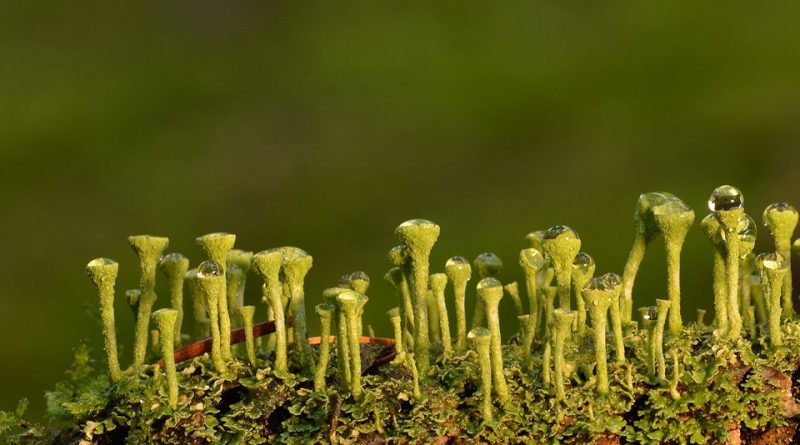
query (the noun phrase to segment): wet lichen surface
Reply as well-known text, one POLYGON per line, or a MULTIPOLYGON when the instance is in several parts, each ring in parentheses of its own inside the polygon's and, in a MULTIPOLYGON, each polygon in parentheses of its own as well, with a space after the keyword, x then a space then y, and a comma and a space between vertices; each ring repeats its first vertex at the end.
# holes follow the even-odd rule
POLYGON ((66 379, 47 393, 48 425, 24 421, 24 400, 16 412, 0 412, 0 439, 10 444, 411 443, 629 443, 796 444, 800 406, 800 326, 792 305, 789 254, 800 251, 800 242, 790 243, 798 212, 784 202, 769 206, 761 217, 775 242, 775 251, 754 255, 755 223, 744 212, 741 192, 727 185, 712 192, 709 215, 700 224, 711 242, 714 262, 714 319, 706 322, 703 311, 690 323, 680 317, 680 249, 695 213, 669 193, 643 193, 636 207, 635 245, 621 275, 600 272, 589 254, 580 251, 580 236, 565 225, 530 233, 518 259, 526 283, 501 283, 496 277, 504 265, 494 253, 482 254, 472 263, 455 256, 440 268, 427 260, 439 234, 439 226, 427 220, 409 220, 395 230, 402 244, 389 251, 390 272, 384 277, 396 289, 397 307, 386 314, 395 339, 366 343, 361 318, 368 307, 370 280, 362 271, 348 274, 323 293, 326 302, 306 312, 303 281, 313 263, 310 255, 298 248, 279 248, 255 253, 233 250, 234 235, 216 233, 197 238, 209 258, 190 271, 184 256, 163 253, 167 238, 140 236, 129 239, 143 269, 140 288, 126 293, 137 324, 133 361, 125 370, 118 361, 113 305, 117 263, 107 259, 94 259, 86 268, 97 289, 106 350, 103 360, 93 357, 87 345, 78 346, 66 379), (667 245, 669 284, 655 306, 636 308, 634 280, 648 244, 662 235, 667 245), (254 307, 242 304, 245 281, 260 283, 270 322, 254 322, 254 307), (195 338, 210 336, 209 340, 182 346, 183 289, 192 298, 195 338), (515 335, 500 337, 498 306, 514 305, 519 319, 515 335), (171 294, 166 307, 154 310, 156 269, 167 277, 171 294), (463 300, 472 298, 480 303, 468 324, 463 300), (306 339, 309 324, 321 325, 322 339, 306 339), (175 276, 185 276, 183 287, 175 276))

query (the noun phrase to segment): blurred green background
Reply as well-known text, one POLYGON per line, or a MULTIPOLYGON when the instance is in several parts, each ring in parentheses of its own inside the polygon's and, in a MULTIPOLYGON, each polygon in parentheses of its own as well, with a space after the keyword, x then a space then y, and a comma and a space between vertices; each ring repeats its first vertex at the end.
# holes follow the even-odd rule
MULTIPOLYGON (((800 112, 800 2, 775 4, 611 2, 425 5, 418 4, 178 1, 158 4, 1 2, 0 7, 0 231, 5 254, 0 257, 0 409, 12 409, 20 397, 29 396, 36 417, 44 411, 42 393, 62 377, 76 343, 88 337, 101 353, 99 328, 85 310, 97 301, 83 267, 92 258, 105 255, 121 262, 118 293, 137 285, 138 267, 125 236, 144 232, 171 237, 170 251, 184 252, 197 264, 202 258, 193 238, 209 231, 234 231, 239 247, 256 250, 288 244, 302 246, 316 258, 306 285, 310 304, 343 273, 363 269, 373 278, 367 318, 381 335, 390 333, 382 313, 394 304, 394 292, 382 279, 395 226, 407 218, 424 217, 440 223, 443 232, 433 254, 434 272, 452 255, 473 256, 492 249, 506 261, 502 280, 521 280, 516 258, 527 232, 559 223, 572 225, 598 263, 598 272, 621 271, 633 237, 632 209, 639 192, 666 189, 684 198, 702 219, 708 194, 717 185, 730 182, 745 191, 746 206, 759 222, 762 208, 780 199, 799 204, 800 112)), ((710 249, 696 228, 684 248, 684 318, 692 320, 695 306, 710 306, 710 249)), ((665 294, 664 246, 658 241, 644 263, 636 288, 636 305, 644 305, 665 294)), ((119 297, 117 315, 122 342, 131 345, 131 316, 119 297)), ((758 249, 772 248, 762 229, 758 249)), ((513 331, 511 303, 503 308, 513 331)), ((123 366, 130 361, 130 347, 123 351, 123 366)), ((157 306, 166 303, 163 287, 157 306)), ((247 299, 257 302, 252 286, 247 299)))

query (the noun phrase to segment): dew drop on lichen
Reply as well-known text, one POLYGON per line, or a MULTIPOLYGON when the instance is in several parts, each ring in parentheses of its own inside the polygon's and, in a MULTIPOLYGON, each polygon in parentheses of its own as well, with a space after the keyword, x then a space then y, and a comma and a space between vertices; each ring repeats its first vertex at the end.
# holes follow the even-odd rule
POLYGON ((574 269, 579 270, 583 272, 587 271, 594 264, 594 260, 588 253, 584 252, 579 252, 574 259, 572 265, 574 269))
POLYGON ((743 197, 739 189, 729 185, 725 185, 718 187, 713 191, 708 200, 708 206, 710 210, 715 212, 719 211, 723 211, 741 208, 743 203, 743 197))
POLYGON ((567 236, 575 238, 579 238, 578 234, 574 230, 567 226, 563 225, 558 225, 548 228, 545 232, 544 239, 555 239, 563 236, 567 236))
POLYGON ((208 260, 203 262, 198 266, 197 271, 197 276, 201 278, 208 276, 222 276, 222 269, 219 263, 212 260, 208 260))
POLYGON ((762 253, 757 256, 755 262, 758 267, 763 269, 774 270, 778 270, 786 268, 787 264, 783 256, 777 253, 773 252, 768 252, 766 253, 762 253))

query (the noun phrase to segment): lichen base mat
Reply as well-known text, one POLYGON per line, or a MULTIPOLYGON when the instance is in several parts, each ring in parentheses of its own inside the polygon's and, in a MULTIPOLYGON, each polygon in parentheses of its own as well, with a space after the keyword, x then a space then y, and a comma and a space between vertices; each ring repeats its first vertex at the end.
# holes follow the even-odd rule
POLYGON ((209 258, 190 271, 182 254, 163 255, 168 239, 143 235, 129 238, 142 270, 139 287, 125 293, 136 323, 132 363, 123 369, 117 351, 114 299, 117 262, 102 258, 91 261, 86 269, 97 289, 106 353, 101 361, 93 358, 87 345, 80 345, 65 380, 47 393, 47 425, 24 420, 25 400, 15 412, 0 412, 0 442, 12 444, 149 444, 372 443, 739 444, 787 444, 800 442, 800 324, 793 308, 789 260, 798 213, 787 203, 772 204, 761 215, 776 250, 753 255, 756 224, 744 211, 742 194, 732 186, 721 186, 709 197, 710 214, 699 224, 712 245, 714 319, 706 321, 704 309, 689 323, 680 314, 680 250, 695 214, 683 201, 668 193, 644 193, 636 204, 634 246, 621 274, 597 272, 592 256, 580 250, 580 236, 566 225, 530 233, 518 259, 526 281, 521 285, 499 281, 503 260, 488 251, 471 263, 461 257, 449 258, 440 274, 427 260, 439 234, 439 226, 427 220, 409 220, 395 229, 401 244, 390 250, 389 261, 394 267, 385 276, 396 292, 397 306, 386 313, 395 338, 367 341, 361 319, 369 299, 370 279, 362 272, 349 273, 323 292, 324 303, 314 307, 314 322, 306 317, 304 280, 312 265, 311 255, 292 246, 253 253, 233 249, 235 236, 216 232, 197 239, 209 258), (636 274, 649 244, 662 235, 667 247, 667 298, 634 311, 636 274), (245 282, 257 279, 262 292, 262 308, 269 322, 254 322, 255 307, 243 304, 245 282), (512 335, 501 336, 498 307, 512 304, 518 316, 512 335), (169 281, 170 298, 156 310, 155 279, 159 268, 169 281), (183 322, 183 289, 191 299, 191 315, 183 322), (475 299, 478 306, 467 323, 465 299, 475 299), (320 326, 321 338, 307 339, 308 325, 320 326), (193 327, 197 341, 187 345, 186 325, 193 327))

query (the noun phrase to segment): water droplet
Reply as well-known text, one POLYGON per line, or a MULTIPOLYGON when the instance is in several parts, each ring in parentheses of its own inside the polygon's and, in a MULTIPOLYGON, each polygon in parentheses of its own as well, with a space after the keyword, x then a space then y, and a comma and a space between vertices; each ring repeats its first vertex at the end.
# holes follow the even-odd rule
POLYGON ((601 277, 607 284, 611 288, 615 288, 622 285, 622 279, 618 274, 614 273, 607 273, 601 277))
POLYGON ((493 252, 485 252, 478 255, 473 262, 473 266, 477 271, 479 276, 484 277, 493 277, 499 274, 503 266, 502 260, 493 252))
POLYGON ((649 306, 647 312, 643 314, 643 318, 646 320, 656 320, 658 317, 658 307, 656 306, 649 306))
POLYGON ((222 276, 223 274, 220 264, 215 261, 211 260, 207 260, 199 264, 197 268, 197 277, 201 278, 209 276, 222 276))
POLYGON ((613 286, 610 286, 608 282, 601 275, 600 277, 594 277, 585 284, 583 289, 590 290, 599 290, 604 291, 613 289, 613 286))
POLYGON ((477 286, 477 290, 480 290, 494 288, 498 288, 502 289, 502 284, 498 279, 491 277, 487 277, 489 278, 485 278, 478 282, 477 286))
POLYGON ((526 235, 525 239, 528 243, 529 247, 541 250, 541 243, 544 238, 546 230, 536 230, 526 235))
POLYGON ((594 260, 588 253, 584 252, 579 252, 574 259, 572 265, 574 269, 578 269, 585 272, 594 264, 594 260))
POLYGON ((302 249, 298 247, 291 246, 287 246, 282 248, 284 255, 284 261, 289 262, 297 259, 306 257, 311 256, 307 252, 302 249))
POLYGON ((391 248, 388 253, 388 258, 391 264, 395 266, 399 266, 404 265, 408 254, 407 248, 403 245, 398 245, 391 248))
POLYGON ((523 261, 531 267, 538 270, 545 266, 545 259, 541 252, 534 248, 527 248, 520 251, 520 260, 523 261))
POLYGON ((566 237, 579 238, 578 234, 574 230, 567 226, 563 225, 557 225, 549 228, 545 231, 544 239, 554 239, 562 237, 566 237))
POLYGON ((719 211, 723 211, 741 208, 743 203, 743 197, 740 191, 735 187, 728 185, 724 185, 719 187, 718 187, 713 191, 708 200, 708 206, 710 210, 715 212, 719 211))
POLYGON ((761 269, 774 270, 778 270, 786 268, 787 264, 783 256, 777 253, 773 252, 768 252, 766 253, 762 253, 757 256, 755 262, 756 266, 761 269))
POLYGON ((87 269, 95 269, 113 265, 117 263, 113 260, 108 258, 97 258, 90 261, 87 265, 87 269))
POLYGON ((740 239, 744 241, 750 241, 754 242, 756 237, 757 231, 757 226, 753 218, 744 213, 737 223, 737 233, 740 239))
POLYGON ((397 228, 399 230, 405 229, 411 227, 431 227, 437 225, 431 221, 424 219, 412 219, 404 222, 400 224, 397 228))
POLYGON ((771 204, 766 208, 764 212, 765 214, 774 212, 795 211, 797 210, 790 204, 786 202, 779 202, 771 204))
POLYGON ((169 253, 169 254, 162 256, 160 260, 160 264, 164 265, 167 264, 172 264, 177 263, 183 261, 186 257, 183 255, 179 253, 169 253))
POLYGON ((461 256, 454 256, 447 260, 446 264, 445 265, 446 268, 456 267, 458 268, 470 265, 467 259, 461 256))
POLYGON ((470 339, 485 338, 491 336, 490 332, 487 328, 483 327, 477 327, 470 330, 467 336, 469 340, 470 339))
POLYGON ((364 281, 369 282, 370 280, 369 276, 363 271, 358 271, 351 273, 349 276, 349 280, 356 281, 364 281))
POLYGON ((679 198, 675 197, 674 199, 666 202, 666 203, 653 207, 652 211, 654 215, 677 215, 686 213, 692 210, 691 208, 679 198))

